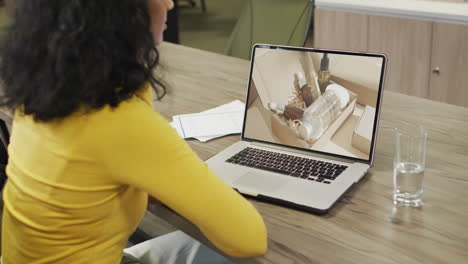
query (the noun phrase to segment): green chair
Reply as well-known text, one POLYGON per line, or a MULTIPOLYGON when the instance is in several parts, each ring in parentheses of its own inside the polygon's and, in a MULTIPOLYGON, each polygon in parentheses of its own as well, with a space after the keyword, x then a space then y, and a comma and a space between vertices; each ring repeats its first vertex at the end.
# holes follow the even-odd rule
POLYGON ((238 57, 246 59, 250 59, 250 55, 252 46, 257 43, 297 46, 304 46, 308 35, 312 18, 313 0, 245 0, 241 14, 234 28, 225 51, 226 55, 238 57))

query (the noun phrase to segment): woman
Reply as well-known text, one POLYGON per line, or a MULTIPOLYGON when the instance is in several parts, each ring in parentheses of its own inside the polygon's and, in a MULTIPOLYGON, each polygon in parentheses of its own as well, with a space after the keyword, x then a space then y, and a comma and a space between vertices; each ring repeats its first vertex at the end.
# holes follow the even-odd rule
MULTIPOLYGON (((153 110, 151 87, 155 88, 159 100, 165 93, 165 88, 152 76, 159 59, 154 44, 162 41, 167 11, 174 4, 169 0, 28 0, 19 6, 3 52, 0 74, 5 86, 2 104, 16 110, 9 148, 10 159, 7 168, 8 181, 4 190, 4 203, 2 241, 3 264, 40 263, 119 263, 129 236, 136 228, 146 209, 148 194, 196 224, 210 241, 229 256, 250 257, 263 254, 266 250, 266 229, 261 217, 251 204, 225 184, 202 162, 159 114, 153 110)), ((170 238, 172 245, 181 237, 178 233, 170 238)))

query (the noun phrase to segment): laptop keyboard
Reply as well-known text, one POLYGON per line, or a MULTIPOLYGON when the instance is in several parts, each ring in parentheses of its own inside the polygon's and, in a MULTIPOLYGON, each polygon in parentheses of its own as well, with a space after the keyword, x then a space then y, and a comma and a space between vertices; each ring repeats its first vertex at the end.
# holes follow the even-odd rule
POLYGON ((290 155, 253 148, 248 147, 226 160, 226 162, 278 173, 290 176, 329 184, 341 174, 348 166, 338 164, 290 155))

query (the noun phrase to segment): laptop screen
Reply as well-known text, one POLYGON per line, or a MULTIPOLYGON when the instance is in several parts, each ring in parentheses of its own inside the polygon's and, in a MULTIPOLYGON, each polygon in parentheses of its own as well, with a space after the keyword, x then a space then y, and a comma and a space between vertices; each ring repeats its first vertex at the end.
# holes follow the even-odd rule
POLYGON ((267 45, 256 45, 253 49, 248 93, 242 139, 264 142, 363 161, 371 162, 373 156, 383 83, 386 59, 384 55, 335 51, 267 45))

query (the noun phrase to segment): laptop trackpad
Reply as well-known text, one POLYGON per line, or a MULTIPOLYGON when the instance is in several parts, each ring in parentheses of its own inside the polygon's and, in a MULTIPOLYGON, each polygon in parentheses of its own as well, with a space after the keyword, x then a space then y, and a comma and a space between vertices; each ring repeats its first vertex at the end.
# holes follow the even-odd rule
POLYGON ((275 192, 284 186, 288 183, 288 179, 281 177, 277 177, 270 175, 254 172, 248 172, 241 176, 232 183, 233 187, 238 189, 240 192, 245 191, 251 194, 266 194, 275 192))

